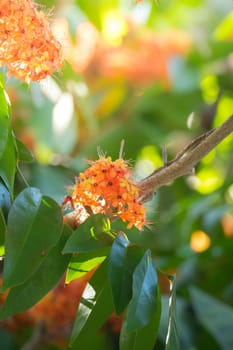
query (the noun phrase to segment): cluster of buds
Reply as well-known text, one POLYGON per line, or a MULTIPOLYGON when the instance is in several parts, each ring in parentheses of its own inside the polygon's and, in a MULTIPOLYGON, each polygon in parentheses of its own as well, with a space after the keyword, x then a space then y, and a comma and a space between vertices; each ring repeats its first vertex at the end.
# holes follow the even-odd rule
POLYGON ((65 197, 63 204, 64 205, 69 201, 72 205, 75 214, 74 217, 77 225, 83 222, 91 213, 95 214, 102 213, 111 218, 121 218, 123 221, 128 223, 127 228, 134 226, 140 230, 142 229, 146 222, 145 209, 139 199, 139 189, 132 179, 131 174, 131 170, 126 161, 121 158, 114 161, 112 161, 111 157, 100 157, 97 161, 91 162, 91 166, 82 173, 81 172, 75 183, 69 196, 65 197))
POLYGON ((63 61, 61 44, 55 38, 50 28, 48 19, 42 11, 38 11, 32 0, 1 0, 0 9, 0 66, 7 66, 9 74, 10 74, 28 83, 32 80, 37 81, 41 80, 52 73, 61 66, 63 61))

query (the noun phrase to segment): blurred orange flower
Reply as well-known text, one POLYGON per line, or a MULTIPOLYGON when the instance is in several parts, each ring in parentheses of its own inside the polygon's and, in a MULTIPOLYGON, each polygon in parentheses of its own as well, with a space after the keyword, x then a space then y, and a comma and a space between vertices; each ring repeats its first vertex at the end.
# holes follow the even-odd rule
POLYGON ((226 237, 233 237, 233 215, 229 213, 225 213, 227 214, 224 214, 221 220, 221 224, 222 224, 223 231, 226 237))
POLYGON ((156 33, 152 31, 144 29, 135 23, 130 19, 123 18, 126 28, 118 45, 112 45, 106 39, 102 33, 98 32, 96 28, 89 22, 84 22, 79 25, 76 30, 76 44, 71 42, 67 23, 59 21, 54 24, 58 31, 62 30, 67 42, 69 46, 66 51, 66 57, 76 72, 81 73, 90 81, 98 77, 106 77, 112 79, 116 79, 125 80, 132 84, 150 84, 156 81, 162 82, 168 87, 170 83, 168 68, 169 59, 176 55, 185 55, 189 52, 191 45, 191 41, 189 35, 180 31, 172 30, 162 33, 156 33))
POLYGON ((35 325, 42 320, 46 328, 47 332, 53 340, 58 340, 58 338, 64 338, 68 336, 70 332, 73 322, 74 321, 79 303, 84 290, 90 277, 93 272, 91 271, 85 275, 71 282, 65 286, 64 279, 42 299, 28 311, 35 325))
MULTIPOLYGON (((134 226, 140 230, 142 229, 146 222, 145 209, 138 199, 139 195, 139 189, 133 181, 131 177, 131 170, 125 161, 121 158, 114 161, 109 157, 105 158, 100 156, 100 159, 94 162, 91 162, 91 166, 84 172, 80 174, 71 192, 72 192, 70 198, 76 213, 76 220, 78 224, 84 221, 89 215, 87 208, 88 207, 93 214, 102 213, 110 217, 120 217, 124 222, 128 222, 128 228, 134 226)), ((65 198, 64 203, 68 202, 65 198)))
POLYGON ((10 74, 26 82, 34 81, 38 81, 50 74, 60 67, 63 61, 61 44, 54 37, 50 28, 48 19, 42 11, 38 11, 32 0, 1 0, 0 7, 0 66, 6 65, 10 74))
POLYGON ((198 253, 202 253, 203 252, 209 248, 211 244, 211 241, 209 237, 205 232, 201 230, 193 231, 190 239, 190 245, 192 250, 198 253))
POLYGON ((105 325, 106 328, 112 331, 112 333, 120 333, 123 321, 124 314, 123 313, 118 316, 114 313, 112 313, 108 319, 105 325))
POLYGON ((182 55, 188 52, 189 45, 189 41, 187 37, 184 33, 176 32, 170 32, 157 34, 144 31, 140 33, 135 32, 133 36, 125 39, 124 45, 114 48, 109 48, 104 50, 104 57, 97 63, 100 68, 101 74, 113 78, 128 79, 130 83, 149 84, 158 81, 162 83, 166 86, 169 86, 170 82, 168 70, 168 63, 170 58, 175 55, 182 55))
MULTIPOLYGON (((93 269, 90 272, 66 285, 63 277, 62 279, 55 288, 54 288, 36 304, 31 308, 22 313, 17 314, 0 322, 2 327, 12 332, 20 332, 25 327, 35 326, 39 323, 42 323, 44 328, 43 337, 41 340, 45 343, 59 344, 60 346, 65 345, 65 339, 69 336, 81 297, 86 286, 94 271, 93 269)), ((7 297, 7 292, 0 296, 0 305, 2 305, 7 297)), ((0 286, 2 281, 0 280, 0 286)))

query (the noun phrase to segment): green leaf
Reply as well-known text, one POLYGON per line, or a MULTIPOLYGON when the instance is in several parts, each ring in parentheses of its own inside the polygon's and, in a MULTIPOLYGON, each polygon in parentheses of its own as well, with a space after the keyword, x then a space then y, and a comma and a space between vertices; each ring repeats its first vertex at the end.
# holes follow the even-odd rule
POLYGON ((0 165, 1 163, 0 172, 0 176, 10 191, 13 192, 14 177, 15 173, 16 165, 16 161, 14 145, 11 127, 10 128, 10 123, 9 106, 4 88, 2 83, 0 83, 0 165))
POLYGON ((3 153, 4 153, 8 138, 9 128, 9 116, 8 103, 7 103, 5 91, 2 85, 2 83, 0 83, 0 158, 2 157, 3 153))
MULTIPOLYGON (((112 349, 111 345, 112 345, 112 341, 110 344, 109 337, 108 339, 109 335, 105 332, 97 331, 92 331, 91 334, 91 336, 89 336, 82 340, 81 342, 79 341, 80 346, 76 347, 72 347, 73 350, 82 349, 101 350, 103 350, 112 349)), ((50 350, 54 350, 56 349, 52 349, 50 350)))
POLYGON ((86 254, 78 254, 78 256, 74 256, 72 257, 67 270, 66 279, 66 283, 70 283, 71 281, 80 277, 84 275, 95 267, 102 263, 103 261, 106 257, 106 255, 102 256, 97 256, 93 257, 93 258, 86 254))
POLYGON ((0 246, 2 246, 4 244, 5 238, 6 225, 4 216, 1 207, 0 209, 0 246))
POLYGON ((127 332, 129 333, 134 331, 142 327, 147 325, 151 320, 154 312, 157 307, 158 285, 158 281, 156 269, 151 257, 151 253, 150 250, 147 250, 140 262, 137 266, 134 272, 133 277, 133 294, 132 299, 129 305, 128 311, 127 324, 127 332))
POLYGON ((233 326, 233 309, 229 306, 214 298, 195 287, 191 287, 189 290, 194 311, 197 317, 200 322, 212 335, 218 343, 222 350, 229 350, 233 349, 232 324, 233 326))
POLYGON ((112 244, 113 238, 111 231, 110 224, 109 220, 105 216, 101 214, 91 216, 74 231, 72 235, 67 242, 64 248, 63 252, 64 254, 69 253, 85 253, 89 252, 91 253, 95 252, 98 254, 103 253, 103 256, 109 250, 109 246, 112 244))
POLYGON ((70 257, 69 255, 61 255, 61 251, 67 239, 70 234, 71 230, 68 226, 64 226, 61 238, 55 246, 49 252, 33 275, 22 284, 11 289, 4 305, 0 312, 0 318, 3 319, 13 314, 22 312, 34 305, 37 302, 44 296, 57 284, 64 273, 68 264, 70 257))
POLYGON ((5 218, 7 218, 8 214, 11 204, 11 199, 9 191, 8 191, 4 185, 0 182, 0 207, 5 218))
POLYGON ((112 10, 117 9, 118 5, 118 0, 110 0, 106 2, 105 0, 93 1, 77 0, 77 3, 80 8, 90 21, 99 29, 101 29, 103 24, 103 19, 106 13, 112 10))
POLYGON ((8 123, 8 119, 4 120, 5 119, 0 118, 0 158, 2 157, 3 153, 4 153, 8 138, 9 128, 8 123))
POLYGON ((21 284, 32 275, 42 262, 45 257, 56 244, 60 238, 63 225, 61 211, 57 203, 50 198, 42 195, 38 189, 34 188, 28 188, 21 192, 14 202, 9 213, 6 235, 5 248, 5 257, 3 275, 3 290, 21 284))
POLYGON ((208 42, 210 53, 211 54, 207 55, 203 54, 203 51, 197 50, 194 49, 190 54, 188 58, 188 60, 191 64, 202 65, 207 62, 215 61, 219 59, 227 57, 231 52, 232 54, 233 46, 232 42, 222 41, 224 42, 213 40, 208 41, 208 42))
POLYGON ((78 309, 72 332, 70 341, 70 345, 76 348, 84 349, 91 334, 96 332, 104 323, 107 319, 113 310, 113 304, 110 287, 107 276, 107 261, 105 261, 97 270, 91 279, 84 292, 83 297, 78 309))
MULTIPOLYGON (((173 308, 173 312, 175 312, 175 321, 177 325, 179 337, 178 347, 182 343, 182 349, 191 349, 194 345, 194 339, 196 336, 196 328, 194 324, 196 322, 194 317, 192 313, 190 313, 190 308, 189 303, 186 299, 176 296, 175 311, 173 308)), ((167 335, 170 325, 173 326, 170 322, 169 326, 169 317, 171 314, 171 295, 164 294, 161 299, 162 303, 161 309, 162 307, 158 337, 162 343, 166 344, 167 335)), ((170 340, 170 347, 172 343, 170 340)), ((172 334, 173 330, 169 333, 172 334)), ((173 320, 174 323, 174 317, 173 320)))
POLYGON ((217 27, 215 30, 214 37, 218 40, 224 40, 228 41, 231 37, 232 33, 233 21, 233 12, 230 12, 217 27))
POLYGON ((161 300, 159 291, 159 287, 157 290, 157 303, 156 307, 153 312, 150 322, 145 326, 133 332, 128 333, 127 328, 127 324, 129 315, 128 314, 128 309, 124 318, 122 327, 120 335, 120 350, 139 350, 143 349, 150 350, 154 349, 154 347, 158 333, 159 326, 160 322, 161 308, 161 300))
POLYGON ((34 158, 32 154, 27 148, 20 140, 16 139, 15 138, 16 143, 16 147, 17 155, 18 160, 24 162, 30 162, 34 160, 34 158))
POLYGON ((4 329, 2 326, 0 330, 1 348, 4 349, 11 350, 15 350, 17 347, 16 343, 16 339, 13 339, 12 334, 8 331, 4 329))
POLYGON ((141 259, 143 254, 141 249, 135 245, 131 245, 127 237, 124 233, 119 233, 112 246, 109 258, 108 274, 112 290, 113 298, 116 312, 119 316, 129 302, 132 296, 132 291, 133 273, 135 268, 141 259))
POLYGON ((176 312, 176 277, 172 275, 168 275, 164 273, 162 273, 166 276, 167 276, 170 281, 171 295, 170 294, 169 305, 169 306, 168 328, 166 338, 166 343, 165 350, 179 350, 180 348, 180 344, 177 327, 176 312))
POLYGON ((5 145, 5 148, 2 153, 0 160, 1 167, 0 168, 0 176, 6 185, 8 189, 11 193, 13 192, 14 180, 16 168, 16 155, 15 150, 14 139, 12 134, 11 129, 9 129, 7 141, 5 145))

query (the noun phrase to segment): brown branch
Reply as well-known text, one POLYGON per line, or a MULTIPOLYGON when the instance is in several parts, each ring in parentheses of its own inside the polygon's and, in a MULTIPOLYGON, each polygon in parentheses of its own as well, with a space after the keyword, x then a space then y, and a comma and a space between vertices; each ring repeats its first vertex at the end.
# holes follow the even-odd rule
POLYGON ((184 175, 190 174, 198 162, 207 154, 212 150, 224 139, 233 132, 233 115, 231 115, 222 125, 215 129, 213 129, 204 134, 201 135, 192 141, 183 149, 179 152, 173 160, 168 162, 163 166, 156 170, 150 175, 138 183, 140 191, 141 200, 144 202, 153 196, 153 192, 157 189, 165 185, 175 179, 184 175))

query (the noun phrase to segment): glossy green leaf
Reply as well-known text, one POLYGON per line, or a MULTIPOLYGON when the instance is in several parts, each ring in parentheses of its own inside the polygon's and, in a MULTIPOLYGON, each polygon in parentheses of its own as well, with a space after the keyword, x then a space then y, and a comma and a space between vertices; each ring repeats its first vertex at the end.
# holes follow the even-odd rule
POLYGON ((110 287, 107 276, 107 262, 104 262, 97 270, 91 279, 84 292, 83 297, 78 309, 77 314, 73 328, 71 336, 70 343, 74 349, 79 348, 85 348, 87 341, 91 334, 98 330, 102 326, 109 316, 113 310, 113 304, 110 287))
POLYGON ((62 276, 63 276, 68 264, 71 255, 61 255, 61 251, 67 239, 70 234, 71 230, 68 226, 64 226, 61 238, 55 246, 49 252, 33 275, 22 284, 11 289, 4 305, 0 312, 0 319, 3 319, 7 317, 16 313, 22 312, 34 305, 38 301, 52 289, 59 281, 62 276))
POLYGON ((34 160, 34 158, 32 154, 27 148, 20 140, 16 139, 16 145, 17 157, 19 161, 26 162, 30 162, 34 160))
POLYGON ((154 347, 158 333, 159 326, 160 322, 161 308, 161 300, 159 291, 158 287, 157 294, 157 303, 156 307, 153 311, 150 322, 145 326, 133 332, 127 332, 128 314, 128 310, 124 318, 122 327, 120 335, 120 350, 139 350, 143 349, 150 350, 154 349, 154 347))
POLYGON ((233 349, 232 324, 233 326, 233 309, 229 306, 214 298, 206 293, 195 287, 191 287, 190 290, 191 299, 193 308, 196 315, 201 324, 206 328, 215 339, 221 348, 223 350, 229 350, 233 349))
POLYGON ((73 256, 68 266, 66 277, 66 283, 70 283, 71 281, 80 277, 84 275, 95 267, 102 263, 106 256, 98 256, 90 257, 89 255, 85 254, 78 254, 78 256, 73 256))
POLYGON ((4 89, 2 85, 2 83, 0 83, 0 160, 4 152, 8 138, 8 133, 10 132, 9 123, 9 116, 8 105, 4 89))
POLYGON ((61 212, 59 206, 50 198, 42 195, 38 189, 34 188, 28 188, 21 192, 14 202, 9 213, 7 226, 5 246, 5 257, 3 275, 3 289, 15 286, 21 284, 32 275, 42 262, 49 252, 56 244, 60 237, 63 225, 61 212))
POLYGON ((126 235, 122 233, 120 233, 115 240, 112 246, 109 258, 109 262, 108 273, 112 291, 115 307, 116 313, 119 315, 124 309, 129 302, 132 296, 132 291, 133 273, 135 268, 139 262, 142 257, 142 249, 134 245, 130 245, 130 243, 126 235))
POLYGON ((4 182, 10 192, 13 193, 14 180, 16 169, 16 153, 15 149, 14 140, 11 130, 9 129, 8 137, 6 143, 5 148, 2 153, 0 160, 1 167, 0 168, 0 177, 4 182))
POLYGON ((113 241, 113 237, 111 232, 110 223, 108 219, 102 214, 98 214, 91 216, 74 231, 72 235, 67 242, 64 248, 63 252, 64 254, 69 253, 85 253, 89 252, 91 253, 96 252, 98 255, 101 252, 106 253, 106 248, 110 247, 113 241))
POLYGON ((151 253, 150 250, 147 250, 140 262, 137 266, 134 272, 133 277, 133 292, 132 299, 129 305, 128 311, 127 322, 127 332, 129 333, 149 324, 155 311, 157 307, 158 288, 158 282, 156 269, 151 257, 151 253))

